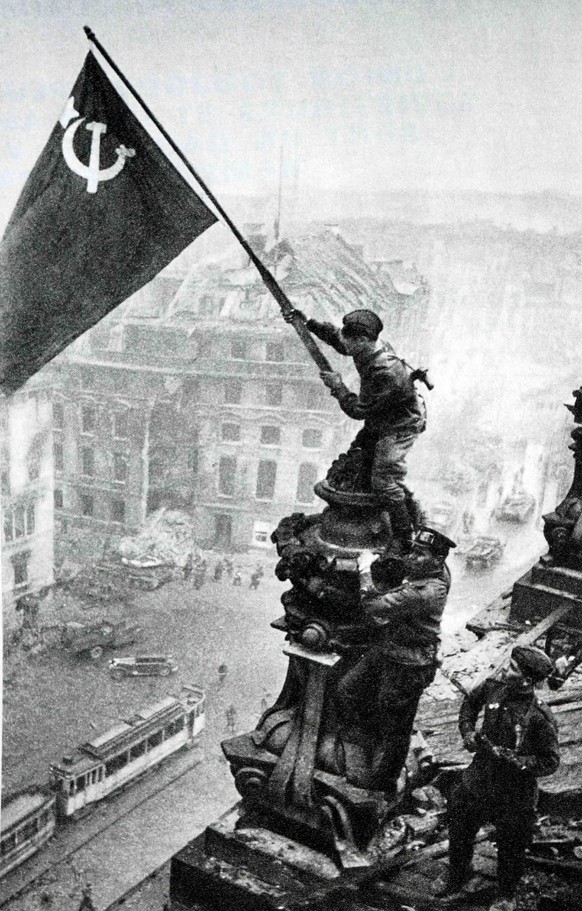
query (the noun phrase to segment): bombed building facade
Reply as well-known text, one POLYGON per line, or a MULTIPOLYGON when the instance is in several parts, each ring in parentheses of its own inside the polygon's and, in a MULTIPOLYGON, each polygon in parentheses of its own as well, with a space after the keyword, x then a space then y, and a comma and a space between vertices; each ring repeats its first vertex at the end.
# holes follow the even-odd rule
MULTIPOLYGON (((137 528, 149 513, 162 507, 186 509, 192 516, 196 536, 202 546, 238 549, 270 545, 270 534, 282 514, 315 509, 313 486, 352 435, 299 339, 282 320, 279 310, 251 264, 240 262, 194 266, 184 277, 168 270, 69 349, 57 366, 59 390, 55 403, 55 506, 61 534, 74 542, 83 532, 103 538, 137 528)), ((350 310, 365 306, 381 314, 389 339, 413 321, 425 326, 429 292, 419 275, 411 274, 400 292, 390 277, 390 264, 366 264, 359 249, 346 243, 335 231, 327 231, 282 242, 266 251, 262 235, 252 236, 252 242, 296 306, 319 319, 337 321, 350 310)))
POLYGON ((25 595, 34 594, 52 583, 54 546, 52 413, 52 392, 44 377, 37 377, 18 393, 0 400, 0 413, 2 522, 2 591, 3 619, 7 630, 17 624, 17 601, 25 595))

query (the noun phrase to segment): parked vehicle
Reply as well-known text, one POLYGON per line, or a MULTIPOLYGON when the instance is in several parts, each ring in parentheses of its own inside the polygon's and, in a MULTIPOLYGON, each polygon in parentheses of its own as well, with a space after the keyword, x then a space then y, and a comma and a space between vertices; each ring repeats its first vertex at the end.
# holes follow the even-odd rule
POLYGON ((7 873, 37 851, 52 836, 55 826, 55 794, 46 786, 35 785, 4 796, 2 800, 2 827, 0 841, 0 877, 7 873))
POLYGON ((498 520, 505 521, 523 523, 531 516, 534 510, 536 501, 532 495, 524 491, 506 497, 501 504, 495 511, 495 516, 498 520))
POLYGON ((499 538, 491 536, 480 536, 475 538, 475 543, 470 547, 465 556, 466 564, 468 567, 477 569, 481 568, 485 568, 499 561, 503 555, 504 545, 499 538))
POLYGON ((173 661, 171 656, 153 655, 137 655, 110 659, 109 664, 109 672, 114 679, 119 680, 127 676, 168 676, 172 673, 176 672, 178 668, 177 664, 173 661))
POLYGON ((192 745, 196 736, 204 729, 205 718, 204 707, 205 699, 204 692, 198 685, 184 686, 179 697, 167 697, 159 702, 138 711, 134 715, 79 747, 50 768, 52 782, 56 795, 56 811, 59 818, 72 817, 86 806, 103 799, 183 747, 192 745))
POLYGON ((452 552, 453 556, 459 557, 460 556, 466 556, 474 545, 477 539, 477 537, 469 533, 463 533, 457 537, 457 546, 452 552))
POLYGON ((61 635, 61 643, 66 650, 77 655, 88 654, 92 660, 98 660, 102 655, 105 648, 117 648, 135 642, 141 630, 136 623, 123 619, 118 621, 101 620, 94 624, 89 625, 74 621, 66 622, 61 635))
POLYGON ((171 565, 152 560, 129 560, 123 557, 121 562, 102 562, 98 567, 100 572, 121 580, 133 587, 147 591, 152 591, 182 575, 182 571, 171 565))

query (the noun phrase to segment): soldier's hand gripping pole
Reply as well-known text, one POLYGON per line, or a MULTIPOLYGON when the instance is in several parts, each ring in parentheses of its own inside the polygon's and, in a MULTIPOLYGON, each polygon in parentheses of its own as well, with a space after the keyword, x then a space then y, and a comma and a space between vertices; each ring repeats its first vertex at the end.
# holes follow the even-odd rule
MULTIPOLYGON (((249 254, 266 286, 277 302, 286 321, 291 324, 301 339, 320 371, 329 372, 333 369, 326 357, 323 355, 313 337, 305 325, 305 320, 301 312, 295 309, 271 273, 252 251, 249 254)), ((251 250, 250 246, 247 252, 251 250)))

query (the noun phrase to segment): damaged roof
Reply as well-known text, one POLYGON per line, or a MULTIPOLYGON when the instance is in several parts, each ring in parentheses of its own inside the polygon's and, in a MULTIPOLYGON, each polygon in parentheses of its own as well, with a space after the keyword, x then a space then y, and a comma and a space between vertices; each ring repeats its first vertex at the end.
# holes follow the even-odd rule
MULTIPOLYGON (((257 252, 261 260, 271 271, 284 291, 297 306, 308 303, 310 316, 324 320, 335 319, 354 309, 367 308, 379 313, 394 305, 394 291, 388 276, 377 274, 365 261, 359 248, 351 245, 331 230, 299 234, 257 252)), ((242 263, 237 267, 214 263, 205 263, 194 265, 169 302, 166 295, 146 292, 134 295, 123 309, 125 318, 150 318, 155 314, 159 319, 184 321, 201 319, 213 321, 229 320, 270 322, 279 312, 278 306, 268 291, 254 266, 242 263)))

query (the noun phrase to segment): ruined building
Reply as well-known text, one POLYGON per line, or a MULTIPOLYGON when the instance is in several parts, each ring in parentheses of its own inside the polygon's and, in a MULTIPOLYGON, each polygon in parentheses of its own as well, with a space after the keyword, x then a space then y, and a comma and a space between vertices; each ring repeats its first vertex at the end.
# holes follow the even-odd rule
POLYGON ((17 603, 22 596, 36 593, 53 582, 53 535, 54 527, 53 502, 52 392, 44 376, 35 378, 16 394, 0 399, 1 483, 2 510, 2 592, 3 618, 6 631, 18 624, 17 603))
MULTIPOLYGON (((62 533, 78 541, 81 530, 103 539, 139 526, 148 513, 164 506, 190 511, 200 545, 238 549, 268 545, 270 534, 282 514, 315 509, 313 486, 349 438, 345 420, 319 378, 316 367, 291 328, 284 324, 277 306, 251 264, 239 261, 196 265, 184 276, 168 270, 72 347, 57 365, 59 392, 55 405, 55 506, 62 533)), ((420 280, 399 296, 386 269, 367 265, 360 251, 329 230, 284 241, 265 251, 263 235, 252 236, 250 240, 295 305, 316 318, 340 322, 342 314, 362 306, 377 311, 384 320, 388 339, 407 306, 421 311, 428 305, 428 291, 420 280)), ((338 358, 337 367, 346 371, 347 363, 338 358)))

